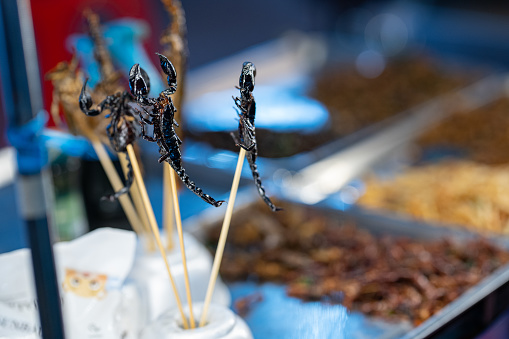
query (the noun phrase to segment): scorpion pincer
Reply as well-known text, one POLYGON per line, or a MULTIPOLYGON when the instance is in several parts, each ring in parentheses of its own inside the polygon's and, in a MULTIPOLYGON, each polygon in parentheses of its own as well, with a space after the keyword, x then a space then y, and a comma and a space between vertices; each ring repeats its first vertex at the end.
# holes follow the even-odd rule
POLYGON ((158 98, 148 98, 149 86, 149 77, 141 67, 137 64, 133 65, 129 74, 129 84, 131 92, 148 117, 147 119, 140 110, 139 115, 140 121, 142 128, 142 136, 145 140, 158 143, 160 155, 159 162, 167 161, 175 171, 186 187, 205 201, 218 208, 224 201, 216 201, 210 195, 206 194, 190 179, 182 165, 181 153, 179 147, 182 143, 181 139, 177 136, 174 126, 179 126, 174 118, 176 109, 170 96, 176 92, 177 88, 177 76, 176 71, 172 63, 163 55, 158 53, 161 68, 167 76, 168 88, 160 93, 158 98), (153 136, 146 135, 145 127, 147 124, 153 126, 153 136))
POLYGON ((275 206, 267 195, 263 187, 257 167, 256 163, 257 153, 257 145, 255 133, 255 127, 254 123, 256 110, 256 103, 252 91, 254 90, 256 69, 253 63, 249 62, 243 62, 242 71, 239 80, 240 97, 232 97, 238 109, 237 112, 239 118, 238 133, 238 139, 233 132, 231 134, 236 144, 246 150, 247 154, 247 158, 252 174, 254 181, 260 195, 266 204, 270 207, 272 211, 277 211, 282 209, 275 206))
POLYGON ((113 194, 105 196, 101 199, 112 201, 116 200, 123 194, 128 192, 133 182, 133 171, 130 159, 127 152, 127 145, 131 144, 138 138, 138 133, 135 121, 135 110, 128 104, 135 99, 126 91, 107 96, 99 105, 97 109, 91 109, 93 104, 91 96, 86 89, 88 78, 83 85, 79 99, 79 105, 82 112, 89 116, 96 116, 102 113, 103 110, 109 110, 110 114, 105 117, 112 119, 106 129, 107 134, 109 138, 114 151, 124 153, 127 161, 128 169, 126 184, 123 188, 113 194))

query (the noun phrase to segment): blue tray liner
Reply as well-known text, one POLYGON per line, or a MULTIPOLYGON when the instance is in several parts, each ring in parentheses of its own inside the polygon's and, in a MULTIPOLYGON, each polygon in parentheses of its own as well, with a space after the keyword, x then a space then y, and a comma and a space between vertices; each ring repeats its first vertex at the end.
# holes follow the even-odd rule
MULTIPOLYGON (((256 87, 254 93, 257 106, 255 124, 257 128, 269 129, 276 132, 297 132, 305 134, 317 133, 329 123, 329 113, 323 104, 302 94, 304 83, 296 83, 294 88, 283 85, 265 85, 256 87)), ((238 120, 232 96, 239 96, 239 91, 232 86, 231 89, 218 92, 208 93, 189 103, 185 106, 184 123, 185 128, 197 132, 210 132, 233 131, 237 130, 238 120)))
POLYGON ((285 286, 270 283, 258 284, 251 282, 237 282, 229 285, 232 296, 233 304, 238 299, 254 293, 261 293, 264 299, 260 302, 253 304, 244 319, 252 331, 255 338, 286 338, 290 339, 301 338, 332 338, 336 339, 349 338, 395 338, 409 330, 411 326, 407 323, 391 323, 371 318, 357 312, 350 312, 342 305, 331 305, 320 302, 304 302, 298 299, 286 296, 285 286))

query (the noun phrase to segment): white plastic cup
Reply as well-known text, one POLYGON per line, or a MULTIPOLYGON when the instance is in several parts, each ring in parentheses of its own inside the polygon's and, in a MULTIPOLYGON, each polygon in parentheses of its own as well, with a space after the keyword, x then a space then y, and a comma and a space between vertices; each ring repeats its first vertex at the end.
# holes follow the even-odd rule
MULTIPOLYGON (((144 326, 157 318, 163 311, 176 306, 173 290, 163 261, 158 250, 148 253, 142 247, 140 241, 132 270, 127 278, 137 286, 141 299, 142 326, 144 326)), ((212 266, 212 257, 205 247, 189 234, 184 232, 184 241, 191 293, 193 302, 204 301, 212 266)), ((176 284, 182 304, 187 305, 184 274, 181 254, 178 241, 171 252, 166 251, 171 272, 176 284)), ((213 303, 229 307, 231 303, 231 296, 225 284, 218 278, 212 298, 213 303)))
MULTIPOLYGON (((175 307, 163 313, 153 322, 144 329, 141 334, 140 339, 201 339, 205 338, 210 339, 253 339, 253 335, 244 321, 227 307, 215 304, 209 304, 208 321, 205 326, 192 329, 184 329, 182 323, 182 318, 178 308, 175 307)), ((203 303, 193 304, 193 312, 198 323, 199 318, 201 314, 203 303)), ((184 311, 187 317, 189 314, 189 308, 185 306, 184 311)))

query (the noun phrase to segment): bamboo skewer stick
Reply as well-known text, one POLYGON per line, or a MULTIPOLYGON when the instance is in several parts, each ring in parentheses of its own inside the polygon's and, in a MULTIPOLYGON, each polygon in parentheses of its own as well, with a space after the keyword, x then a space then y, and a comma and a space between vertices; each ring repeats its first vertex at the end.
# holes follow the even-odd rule
POLYGON ((203 306, 202 312, 199 324, 199 327, 205 326, 208 311, 217 278, 218 277, 219 269, 221 263, 232 216, 234 204, 240 180, 241 174, 246 152, 243 148, 241 148, 239 154, 237 165, 228 202, 228 205, 223 223, 217 248, 215 255, 212 269, 203 306))
MULTIPOLYGON (((163 224, 166 234, 167 244, 166 248, 171 251, 174 247, 174 243, 173 234, 175 222, 174 213, 174 208, 177 208, 174 206, 175 196, 172 200, 170 193, 172 190, 171 178, 170 177, 173 170, 169 164, 165 162, 163 169, 163 224)), ((175 218, 177 212, 175 210, 175 218)), ((179 215, 180 215, 180 210, 178 211, 179 215)))
MULTIPOLYGON (((155 249, 155 244, 153 239, 150 235, 151 231, 149 224, 148 218, 137 182, 133 181, 130 191, 130 194, 143 228, 143 234, 146 241, 146 248, 149 252, 153 252, 155 249)), ((125 177, 127 177, 128 169, 128 163, 126 158, 124 157, 125 153, 118 153, 118 157, 125 177)))
MULTIPOLYGON (((87 136, 90 141, 109 180, 115 192, 116 192, 123 188, 123 184, 109 156, 106 151, 104 146, 94 134, 90 133, 87 136)), ((143 230, 141 228, 141 223, 140 219, 136 213, 133 205, 128 195, 121 195, 118 199, 130 224, 135 232, 139 235, 143 234, 143 230)))
POLYGON ((190 327, 185 316, 182 305, 174 279, 171 273, 164 247, 161 240, 159 231, 153 209, 149 199, 137 160, 132 145, 127 145, 127 151, 131 160, 134 173, 134 176, 140 190, 144 205, 149 219, 149 223, 156 241, 157 246, 160 252, 165 264, 175 297, 176 302, 183 321, 183 325, 186 330, 190 327))
POLYGON ((188 272, 184 244, 182 223, 179 204, 177 190, 177 186, 175 177, 175 173, 172 168, 168 164, 167 170, 170 174, 170 183, 172 191, 173 202, 175 217, 179 239, 182 260, 184 271, 185 285, 190 314, 190 323, 191 329, 196 327, 194 316, 192 308, 192 300, 188 272))

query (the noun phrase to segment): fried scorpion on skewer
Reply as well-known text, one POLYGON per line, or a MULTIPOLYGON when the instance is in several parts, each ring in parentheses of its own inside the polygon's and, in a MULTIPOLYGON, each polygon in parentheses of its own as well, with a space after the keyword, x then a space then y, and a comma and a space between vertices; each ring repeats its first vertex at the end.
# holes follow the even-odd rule
POLYGON ((258 153, 255 132, 255 127, 254 123, 256 110, 256 104, 252 92, 254 88, 255 82, 256 69, 253 63, 249 62, 244 62, 239 80, 240 97, 234 97, 233 99, 238 109, 237 113, 239 118, 238 137, 232 132, 231 134, 236 144, 246 150, 247 154, 247 158, 252 174, 254 181, 260 195, 266 204, 270 207, 272 211, 282 210, 273 204, 269 197, 267 197, 260 178, 256 163, 257 153, 258 153))
POLYGON ((142 128, 142 136, 145 140, 158 143, 160 155, 159 162, 167 161, 175 171, 186 187, 205 201, 218 208, 224 201, 217 201, 207 194, 192 181, 183 168, 180 150, 181 140, 176 133, 174 126, 179 126, 174 118, 176 109, 170 96, 176 92, 177 86, 177 76, 176 71, 172 63, 163 54, 159 54, 161 68, 167 76, 168 89, 161 92, 157 98, 148 98, 149 86, 149 78, 145 71, 137 63, 131 68, 129 76, 129 83, 131 92, 143 109, 144 113, 150 118, 145 117, 142 112, 139 112, 140 121, 142 128), (153 126, 153 136, 147 136, 145 128, 147 124, 153 126))
POLYGON ((106 132, 110 140, 112 148, 117 152, 121 152, 125 154, 128 169, 127 176, 126 186, 113 194, 103 197, 103 199, 112 201, 118 199, 119 196, 128 192, 133 182, 133 171, 130 158, 127 152, 127 145, 134 143, 138 137, 137 124, 135 118, 135 109, 129 104, 135 100, 127 91, 119 92, 108 96, 99 104, 97 109, 91 109, 93 104, 92 98, 86 89, 87 81, 85 81, 79 99, 79 105, 82 112, 89 116, 96 116, 100 114, 105 110, 109 110, 110 114, 106 115, 106 118, 111 118, 110 123, 106 128, 106 132))

